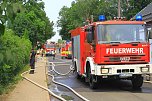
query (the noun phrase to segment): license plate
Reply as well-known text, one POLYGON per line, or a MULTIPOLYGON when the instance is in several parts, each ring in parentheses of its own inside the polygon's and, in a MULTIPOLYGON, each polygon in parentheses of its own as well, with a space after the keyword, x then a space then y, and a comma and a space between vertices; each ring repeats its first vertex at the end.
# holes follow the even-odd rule
POLYGON ((119 75, 120 78, 131 77, 133 75, 130 73, 124 73, 119 75))

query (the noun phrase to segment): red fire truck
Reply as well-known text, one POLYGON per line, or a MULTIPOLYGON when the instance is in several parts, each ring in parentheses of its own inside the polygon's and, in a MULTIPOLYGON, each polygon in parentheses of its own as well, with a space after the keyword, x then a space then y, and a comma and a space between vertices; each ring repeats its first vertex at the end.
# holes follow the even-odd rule
POLYGON ((66 57, 66 52, 65 47, 62 46, 61 49, 61 57, 62 59, 66 57))
POLYGON ((45 53, 46 56, 55 56, 56 50, 55 43, 49 43, 44 45, 45 53))
POLYGON ((102 15, 99 17, 100 21, 91 23, 82 27, 80 27, 70 31, 72 39, 72 43, 73 63, 75 68, 77 72, 77 77, 80 78, 85 77, 85 82, 89 82, 90 88, 94 89, 98 87, 99 81, 106 79, 115 79, 120 80, 122 79, 127 80, 131 80, 133 88, 139 88, 142 86, 143 82, 143 77, 142 75, 146 73, 151 73, 152 71, 151 65, 149 64, 150 58, 150 45, 148 39, 151 38, 151 34, 148 34, 145 26, 145 22, 141 21, 142 17, 141 16, 137 16, 135 21, 126 21, 121 18, 116 19, 108 21, 105 21, 105 16, 102 15))
POLYGON ((61 47, 61 57, 62 59, 65 58, 71 59, 72 57, 72 45, 71 40, 70 42, 66 42, 66 44, 65 45, 61 47))
POLYGON ((72 57, 72 44, 70 40, 68 43, 67 41, 65 48, 66 46, 66 58, 71 59, 72 57))

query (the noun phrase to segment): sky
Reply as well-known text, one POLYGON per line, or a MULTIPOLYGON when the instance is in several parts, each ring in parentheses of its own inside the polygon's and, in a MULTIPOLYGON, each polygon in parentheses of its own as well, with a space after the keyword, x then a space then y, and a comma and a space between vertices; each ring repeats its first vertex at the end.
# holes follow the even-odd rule
POLYGON ((43 0, 43 1, 45 4, 45 11, 51 22, 52 20, 54 23, 54 30, 56 33, 56 35, 50 39, 52 40, 50 41, 54 41, 57 42, 59 38, 60 40, 61 37, 59 35, 58 31, 56 30, 58 30, 56 26, 56 23, 58 19, 59 15, 58 14, 61 8, 64 6, 70 7, 71 6, 71 2, 75 0, 43 0))

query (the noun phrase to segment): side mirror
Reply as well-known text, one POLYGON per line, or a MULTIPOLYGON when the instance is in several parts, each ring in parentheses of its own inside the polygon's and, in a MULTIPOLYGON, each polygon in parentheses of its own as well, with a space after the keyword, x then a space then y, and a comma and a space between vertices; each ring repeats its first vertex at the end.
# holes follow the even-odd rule
POLYGON ((150 29, 148 32, 148 38, 151 39, 152 39, 152 31, 150 29))
POLYGON ((87 28, 86 27, 85 32, 89 32, 91 30, 87 28))
POLYGON ((90 32, 88 32, 87 37, 87 41, 88 43, 92 43, 93 38, 93 34, 90 32))
POLYGON ((88 43, 92 43, 92 42, 94 39, 94 26, 89 26, 88 29, 87 27, 85 31, 87 31, 87 41, 88 43))

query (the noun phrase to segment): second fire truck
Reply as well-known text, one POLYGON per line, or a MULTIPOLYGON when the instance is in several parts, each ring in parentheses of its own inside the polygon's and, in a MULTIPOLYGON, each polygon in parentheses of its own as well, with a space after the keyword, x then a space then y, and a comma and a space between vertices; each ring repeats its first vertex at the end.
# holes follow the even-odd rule
POLYGON ((72 44, 70 40, 68 43, 67 41, 65 45, 61 47, 61 57, 62 59, 65 58, 71 59, 72 57, 72 44))
POLYGON ((80 78, 80 77, 84 77, 86 82, 89 82, 90 88, 94 88, 93 89, 98 87, 98 81, 106 79, 116 79, 120 80, 122 79, 127 80, 131 80, 133 88, 139 88, 142 86, 143 82, 143 74, 148 73, 148 75, 152 71, 151 67, 149 63, 150 59, 150 45, 148 39, 151 38, 151 34, 148 34, 145 25, 146 23, 143 21, 141 16, 137 16, 136 19, 138 21, 124 21, 124 20, 120 18, 108 21, 105 21, 105 16, 102 15, 98 18, 101 20, 97 22, 93 22, 85 26, 77 28, 71 31, 72 43, 73 63, 77 73, 77 77, 80 78))

